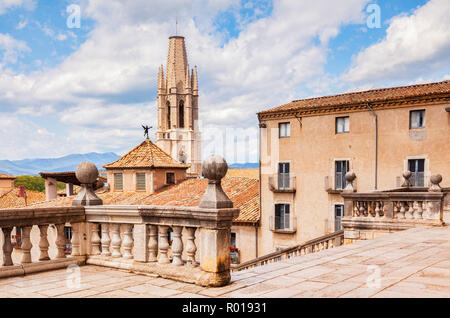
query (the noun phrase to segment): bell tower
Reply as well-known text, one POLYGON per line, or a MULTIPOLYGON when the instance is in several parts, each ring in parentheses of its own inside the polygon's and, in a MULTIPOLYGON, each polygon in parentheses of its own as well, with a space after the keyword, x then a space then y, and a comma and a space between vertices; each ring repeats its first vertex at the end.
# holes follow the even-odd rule
POLYGON ((169 49, 165 74, 163 65, 159 68, 158 79, 158 98, 157 102, 158 110, 158 126, 156 134, 156 144, 175 159, 181 162, 192 165, 187 172, 190 177, 199 177, 201 174, 201 135, 198 125, 198 87, 197 66, 190 70, 188 63, 184 37, 180 36, 173 36, 169 38, 169 49))

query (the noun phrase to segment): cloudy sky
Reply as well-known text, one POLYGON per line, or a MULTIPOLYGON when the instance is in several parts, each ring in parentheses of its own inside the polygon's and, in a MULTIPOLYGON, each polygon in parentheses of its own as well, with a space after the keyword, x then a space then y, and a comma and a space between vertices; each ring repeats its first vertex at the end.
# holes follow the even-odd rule
MULTIPOLYGON (((178 34, 186 37, 189 63, 198 66, 200 91, 200 115, 204 129, 230 130, 253 129, 257 126, 256 112, 298 99, 367 89, 445 80, 450 78, 450 0, 410 0, 406 1, 364 0, 131 0, 0 0, 0 159, 14 160, 27 158, 56 157, 74 153, 101 152, 115 152, 121 155, 143 140, 142 123, 156 125, 156 86, 158 66, 166 63, 168 37, 175 34, 178 19, 178 34), (76 23, 74 5, 80 8, 80 28, 76 23)), ((249 161, 257 161, 253 150, 249 161)))

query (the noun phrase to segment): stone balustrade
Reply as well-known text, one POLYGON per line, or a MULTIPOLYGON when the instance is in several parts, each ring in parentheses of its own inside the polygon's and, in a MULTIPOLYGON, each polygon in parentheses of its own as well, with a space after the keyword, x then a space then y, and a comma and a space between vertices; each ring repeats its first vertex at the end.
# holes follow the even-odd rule
POLYGON ((341 230, 330 234, 325 235, 295 246, 291 247, 272 253, 265 255, 253 260, 237 265, 232 266, 232 272, 240 271, 281 261, 287 259, 321 251, 333 248, 342 245, 344 240, 344 231, 341 230))
POLYGON ((85 208, 86 220, 90 225, 91 230, 90 243, 90 254, 87 260, 88 264, 98 265, 131 270, 138 272, 153 273, 165 277, 206 286, 222 286, 228 283, 230 279, 230 256, 229 245, 232 220, 238 216, 240 210, 232 208, 213 209, 194 207, 137 206, 94 206, 85 208), (172 234, 169 239, 169 229, 172 234))
POLYGON ((73 263, 80 264, 91 264, 151 274, 204 286, 223 286, 230 282, 230 240, 232 220, 239 216, 239 209, 233 208, 233 204, 221 187, 221 179, 226 175, 228 167, 224 159, 218 156, 209 156, 202 165, 202 173, 208 180, 208 187, 198 207, 138 206, 112 205, 104 205, 101 199, 97 197, 93 190, 92 183, 98 178, 98 169, 91 163, 81 163, 75 173, 83 188, 74 200, 72 207, 0 210, 0 227, 5 236, 2 252, 2 267, 0 267, 0 277, 19 275, 41 270, 61 268, 73 263), (12 227, 22 227, 23 237, 20 262, 13 262, 11 236, 12 227), (32 263, 30 233, 32 226, 38 226, 41 232, 39 245, 40 255, 36 261, 38 265, 33 267, 23 266, 32 263), (49 224, 54 224, 57 230, 54 261, 49 259, 49 245, 46 232, 49 224), (64 251, 64 226, 67 222, 72 226, 72 254, 67 260, 64 251), (44 266, 44 262, 51 262, 50 266, 44 266))
POLYGON ((1 239, 2 243, 0 278, 16 275, 22 275, 51 269, 64 268, 71 264, 83 264, 86 257, 82 257, 83 249, 79 230, 85 219, 84 208, 72 207, 67 208, 19 209, 1 210, 0 217, 0 226, 2 235, 1 239), (69 223, 72 227, 72 257, 67 258, 64 251, 66 242, 64 235, 64 226, 69 223), (20 228, 22 241, 19 249, 13 249, 11 235, 14 231, 18 233, 20 228), (49 242, 49 226, 56 229, 56 234, 53 242, 49 242), (39 241, 33 241, 31 235, 33 229, 39 229, 39 241), (49 249, 50 243, 55 247, 55 252, 52 259, 50 256, 49 249), (32 250, 33 246, 39 247, 39 250, 35 249, 32 250))
POLYGON ((345 242, 351 242, 364 239, 370 239, 384 234, 419 226, 443 226, 443 211, 444 193, 440 191, 436 180, 440 182, 442 179, 432 175, 430 188, 426 193, 422 188, 416 189, 409 186, 408 178, 411 175, 405 172, 403 175, 405 180, 401 188, 385 191, 375 191, 366 193, 346 192, 342 193, 344 200, 344 217, 341 221, 345 231, 345 242))

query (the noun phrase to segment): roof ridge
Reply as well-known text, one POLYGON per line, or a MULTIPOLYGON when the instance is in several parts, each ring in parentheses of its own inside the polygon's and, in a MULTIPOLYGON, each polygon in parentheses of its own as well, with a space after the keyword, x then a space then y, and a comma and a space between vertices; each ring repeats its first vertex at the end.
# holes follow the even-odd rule
POLYGON ((363 93, 374 92, 399 89, 406 88, 421 87, 426 86, 430 86, 438 84, 442 84, 448 82, 450 82, 450 80, 445 80, 445 81, 429 83, 418 84, 399 86, 392 87, 388 87, 373 89, 358 91, 354 92, 350 92, 338 94, 328 95, 324 96, 314 97, 302 99, 293 100, 292 102, 304 101, 311 100, 323 99, 333 97, 348 95, 354 95, 363 93))

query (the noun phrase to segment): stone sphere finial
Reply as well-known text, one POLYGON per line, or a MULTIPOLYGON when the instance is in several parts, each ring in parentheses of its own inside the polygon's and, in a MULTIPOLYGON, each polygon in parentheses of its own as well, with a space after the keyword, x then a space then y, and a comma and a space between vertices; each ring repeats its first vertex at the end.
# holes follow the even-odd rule
POLYGON ((352 171, 350 171, 345 174, 345 179, 347 184, 345 190, 344 188, 344 192, 354 192, 356 191, 353 186, 353 182, 356 178, 356 174, 352 171))
POLYGON ((218 155, 211 155, 203 161, 202 168, 202 172, 204 177, 210 180, 216 181, 220 181, 227 173, 228 169, 228 165, 225 159, 222 157, 218 155))
POLYGON ((95 183, 99 175, 99 172, 96 166, 91 162, 82 162, 77 168, 75 174, 76 174, 76 178, 83 184, 91 184, 95 183))
POLYGON ((441 191, 441 187, 439 185, 440 182, 442 182, 442 175, 438 174, 435 174, 430 177, 431 186, 429 189, 429 191, 437 191, 435 192, 441 191))
POLYGON ((402 183, 401 187, 411 187, 411 182, 409 180, 412 175, 412 172, 408 170, 404 172, 403 171, 403 176, 404 180, 403 185, 402 183))
POLYGON ((356 178, 356 174, 352 171, 350 171, 345 174, 345 178, 348 183, 352 183, 356 178))

